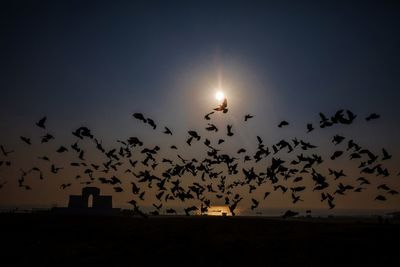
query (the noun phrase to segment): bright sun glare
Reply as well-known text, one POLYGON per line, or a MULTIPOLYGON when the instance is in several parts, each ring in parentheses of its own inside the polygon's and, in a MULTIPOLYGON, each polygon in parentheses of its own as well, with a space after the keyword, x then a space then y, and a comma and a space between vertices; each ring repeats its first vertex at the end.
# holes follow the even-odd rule
POLYGON ((218 101, 222 101, 224 98, 224 93, 220 91, 217 91, 216 95, 215 96, 218 101))

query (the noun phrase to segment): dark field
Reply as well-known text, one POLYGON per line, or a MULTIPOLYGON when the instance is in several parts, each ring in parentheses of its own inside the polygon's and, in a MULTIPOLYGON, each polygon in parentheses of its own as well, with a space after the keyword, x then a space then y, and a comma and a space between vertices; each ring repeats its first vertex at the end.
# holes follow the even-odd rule
POLYGON ((376 221, 299 219, 288 220, 267 218, 179 217, 161 217, 148 219, 125 217, 70 216, 38 214, 0 214, 2 253, 1 266, 74 266, 80 264, 110 266, 208 266, 223 266, 237 264, 245 266, 361 266, 366 265, 385 266, 398 266, 399 256, 400 224, 396 223, 380 224, 376 221))

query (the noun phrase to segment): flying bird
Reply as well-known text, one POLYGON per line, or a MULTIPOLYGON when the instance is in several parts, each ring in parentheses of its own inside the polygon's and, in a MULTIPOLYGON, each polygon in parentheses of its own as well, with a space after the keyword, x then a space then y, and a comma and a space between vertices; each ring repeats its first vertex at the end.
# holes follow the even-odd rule
POLYGON ((284 120, 285 121, 281 121, 278 126, 279 128, 283 128, 281 127, 286 126, 290 124, 288 122, 284 120))
POLYGON ((250 114, 246 114, 248 115, 245 115, 244 120, 245 122, 250 119, 254 117, 254 116, 250 114))
POLYGON ((227 101, 226 97, 221 105, 220 105, 216 108, 213 109, 216 111, 223 111, 221 112, 226 113, 228 112, 227 105, 227 101))
POLYGON ((135 113, 134 112, 133 117, 145 123, 147 122, 147 121, 142 113, 135 113))
POLYGON ((379 195, 377 196, 376 196, 375 200, 384 201, 386 201, 387 200, 385 196, 379 195))
POLYGON ((210 120, 211 119, 210 116, 211 115, 215 113, 214 111, 213 111, 209 113, 204 116, 205 121, 206 120, 210 120))
POLYGON ((207 131, 213 131, 217 132, 218 130, 218 129, 214 124, 210 123, 208 123, 209 126, 205 128, 207 131))
POLYGON ((23 136, 20 136, 20 139, 25 143, 29 145, 31 145, 31 139, 23 136))
POLYGON ((64 190, 65 189, 68 187, 69 187, 73 184, 70 183, 66 183, 68 184, 62 184, 61 183, 60 188, 64 190))
POLYGON ((37 122, 36 123, 37 126, 44 129, 46 128, 45 124, 47 119, 47 117, 44 117, 37 122))
POLYGON ((231 137, 232 136, 234 135, 232 131, 232 126, 234 125, 227 125, 227 136, 231 137))
POLYGON ((41 137, 41 143, 46 143, 55 138, 54 137, 54 136, 48 133, 48 134, 45 135, 41 137))
POLYGON ((257 208, 259 204, 259 201, 255 200, 257 199, 252 198, 251 201, 252 199, 252 203, 251 210, 253 210, 257 208))
POLYGON ((238 150, 237 153, 238 154, 247 152, 246 151, 246 149, 242 148, 238 150))
POLYGON ((194 138, 198 140, 199 141, 201 137, 200 137, 196 131, 191 130, 187 132, 189 133, 189 135, 194 138))
POLYGON ((307 126, 307 133, 308 133, 314 130, 313 125, 310 123, 308 123, 307 126))
POLYGON ((172 135, 172 134, 171 130, 167 127, 163 127, 165 128, 165 131, 163 133, 167 134, 172 135))
POLYGON ((365 118, 367 122, 368 121, 375 120, 375 119, 379 119, 380 117, 380 115, 375 113, 371 113, 370 115, 365 118))
POLYGON ((58 154, 59 153, 67 152, 68 150, 66 147, 62 146, 60 146, 57 150, 58 154))
POLYGON ((153 120, 149 118, 147 118, 147 123, 151 126, 153 126, 151 127, 155 130, 157 126, 153 120))
POLYGON ((2 152, 5 157, 9 156, 7 155, 13 153, 14 151, 13 150, 7 151, 6 150, 3 146, 4 145, 0 145, 1 152, 2 152))
POLYGON ((392 156, 384 149, 382 149, 383 156, 382 160, 388 160, 392 158, 392 156))
POLYGON ((343 151, 335 151, 331 157, 331 160, 334 160, 339 157, 343 154, 343 151))

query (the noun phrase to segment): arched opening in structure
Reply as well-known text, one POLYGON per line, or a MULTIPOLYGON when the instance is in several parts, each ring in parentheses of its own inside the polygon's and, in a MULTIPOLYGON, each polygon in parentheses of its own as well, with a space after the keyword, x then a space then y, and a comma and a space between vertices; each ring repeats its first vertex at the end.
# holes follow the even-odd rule
POLYGON ((94 207, 93 206, 93 196, 91 193, 88 198, 88 203, 87 207, 90 208, 94 207))

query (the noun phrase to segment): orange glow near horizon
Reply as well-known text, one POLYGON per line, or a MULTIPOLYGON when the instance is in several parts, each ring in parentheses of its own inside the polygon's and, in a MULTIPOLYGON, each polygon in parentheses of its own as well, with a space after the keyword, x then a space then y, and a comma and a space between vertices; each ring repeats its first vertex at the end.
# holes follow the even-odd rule
POLYGON ((228 206, 211 206, 208 210, 207 215, 210 216, 231 216, 231 213, 228 206))

